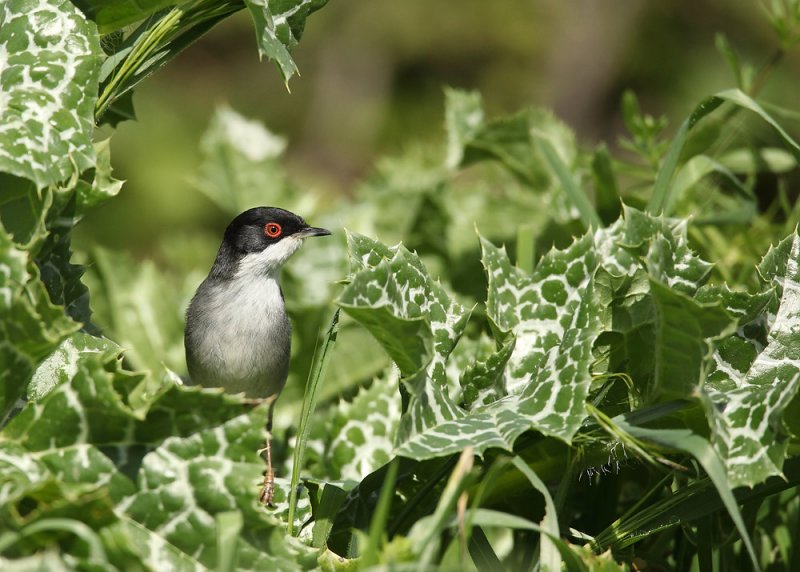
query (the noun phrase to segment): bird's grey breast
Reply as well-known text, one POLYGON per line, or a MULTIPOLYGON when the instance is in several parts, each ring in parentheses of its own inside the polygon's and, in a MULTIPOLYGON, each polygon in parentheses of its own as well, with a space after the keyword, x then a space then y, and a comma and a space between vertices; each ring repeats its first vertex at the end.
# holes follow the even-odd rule
POLYGON ((187 313, 186 348, 190 376, 194 382, 206 386, 221 386, 231 393, 244 392, 250 397, 267 397, 281 391, 288 374, 291 336, 291 326, 286 313, 280 286, 275 278, 264 276, 246 276, 223 280, 207 279, 199 288, 187 313))

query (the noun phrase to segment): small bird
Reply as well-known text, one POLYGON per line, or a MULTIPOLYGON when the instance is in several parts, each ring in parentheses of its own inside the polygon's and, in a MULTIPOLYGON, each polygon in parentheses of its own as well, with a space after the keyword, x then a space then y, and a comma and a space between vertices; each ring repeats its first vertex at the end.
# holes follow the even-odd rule
POLYGON ((299 249, 305 238, 332 234, 327 229, 309 226, 301 217, 281 208, 256 207, 239 214, 226 228, 222 242, 210 272, 198 288, 187 310, 184 341, 188 371, 193 383, 208 387, 222 387, 227 393, 242 393, 249 398, 270 400, 266 430, 265 448, 267 468, 260 500, 271 506, 274 492, 274 474, 272 469, 270 439, 274 403, 285 384, 289 369, 291 337, 291 325, 285 310, 284 296, 279 283, 280 270, 286 261, 299 249))

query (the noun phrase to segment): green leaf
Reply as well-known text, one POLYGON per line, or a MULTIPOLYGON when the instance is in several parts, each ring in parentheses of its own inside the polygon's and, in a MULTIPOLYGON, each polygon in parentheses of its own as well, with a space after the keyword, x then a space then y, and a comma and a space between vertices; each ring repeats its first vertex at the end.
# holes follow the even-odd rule
MULTIPOLYGON (((234 418, 217 427, 212 426, 186 437, 172 437, 144 457, 137 481, 138 491, 120 500, 118 508, 135 521, 158 534, 166 541, 198 559, 204 566, 213 567, 217 562, 218 514, 233 511, 241 513, 246 534, 239 538, 238 565, 244 569, 274 569, 299 570, 303 552, 310 560, 315 560, 316 551, 300 544, 285 535, 279 523, 289 512, 288 494, 289 482, 282 478, 276 479, 275 509, 269 512, 258 502, 257 495, 264 465, 256 452, 263 441, 264 409, 234 418)), ((299 528, 311 513, 307 494, 302 494, 299 500, 294 525, 299 528)))
POLYGON ((739 89, 733 89, 720 92, 703 100, 683 123, 674 137, 667 154, 658 172, 654 186, 653 193, 647 211, 652 214, 669 213, 675 199, 672 181, 683 149, 691 129, 702 119, 714 111, 727 101, 755 113, 774 128, 790 149, 793 154, 800 157, 800 145, 754 100, 739 89))
MULTIPOLYGON (((283 168, 278 161, 286 146, 285 140, 273 134, 257 121, 247 119, 226 106, 221 106, 216 109, 209 126, 200 140, 200 148, 203 158, 195 183, 199 189, 232 218, 247 209, 265 204, 277 204, 294 211, 299 205, 296 196, 287 179, 283 168)), ((302 210, 306 214, 310 209, 307 203, 302 210)))
POLYGON ((507 393, 521 395, 523 410, 535 412, 530 420, 531 427, 569 441, 585 416, 584 403, 590 382, 591 346, 598 331, 590 294, 591 278, 597 262, 591 233, 587 234, 564 251, 551 251, 542 258, 531 276, 512 267, 504 251, 482 239, 483 259, 489 282, 487 312, 499 329, 512 332, 516 338, 516 345, 506 367, 505 382, 507 393))
POLYGON ((102 52, 95 27, 86 22, 82 14, 67 0, 8 0, 4 6, 5 15, 0 34, 0 52, 3 56, 4 70, 0 79, 0 92, 4 93, 0 105, 0 171, 29 179, 39 189, 62 182, 93 166, 94 103, 97 91, 102 52))
POLYGON ((476 137, 484 121, 484 114, 481 95, 476 91, 468 92, 457 89, 445 88, 445 120, 448 139, 447 154, 445 161, 446 166, 451 169, 456 169, 462 162, 466 145, 476 137))
POLYGON ((651 279, 650 288, 655 305, 655 377, 652 392, 667 399, 682 399, 692 396, 705 380, 712 351, 712 340, 730 334, 735 328, 735 322, 719 304, 702 305, 685 295, 651 279))
POLYGON ((18 248, 0 225, 0 426, 4 425, 9 415, 17 405, 17 401, 25 394, 29 380, 35 369, 65 338, 78 329, 79 325, 64 315, 63 309, 51 303, 44 286, 38 277, 38 271, 27 252, 18 248))
MULTIPOLYGON (((543 201, 552 203, 548 217, 567 222, 580 218, 586 227, 599 225, 597 214, 584 191, 583 172, 579 164, 579 155, 574 133, 548 110, 536 108, 527 109, 511 116, 490 120, 485 120, 480 94, 451 90, 446 91, 448 144, 445 168, 451 170, 489 160, 497 161, 527 187, 546 194, 535 202, 540 206, 543 201)), ((487 208, 480 213, 486 214, 487 208)))
POLYGON ((162 9, 179 4, 180 0, 74 0, 74 4, 90 19, 96 23, 101 33, 105 34, 137 22, 153 14, 162 9))
POLYGON ((94 143, 95 155, 94 175, 90 184, 80 181, 76 190, 77 194, 75 211, 75 218, 79 219, 90 210, 104 203, 118 194, 125 182, 112 177, 112 172, 110 146, 110 138, 94 143))
POLYGON ((513 336, 496 351, 492 353, 484 360, 480 360, 466 365, 461 374, 459 381, 462 388, 462 400, 465 406, 471 409, 477 406, 485 405, 497 401, 506 395, 504 374, 506 365, 513 352, 516 340, 513 336))
POLYGON ((67 383, 77 374, 79 364, 88 354, 99 354, 101 361, 106 362, 120 355, 123 350, 111 341, 81 332, 76 332, 62 342, 37 368, 32 377, 27 390, 27 401, 39 401, 59 385, 67 383))
MULTIPOLYGON (((79 358, 77 370, 66 383, 57 384, 38 401, 29 403, 3 430, 4 438, 23 444, 30 451, 56 450, 82 444, 111 447, 116 450, 115 456, 124 456, 130 447, 157 444, 169 436, 190 434, 205 426, 217 424, 240 414, 251 405, 240 397, 227 395, 218 390, 210 390, 177 385, 174 375, 159 380, 121 370, 115 357, 86 351, 79 358)), ((58 376, 60 372, 54 371, 50 374, 58 376)))
POLYGON ((290 55, 291 50, 297 45, 303 33, 307 17, 324 6, 328 0, 244 0, 255 26, 259 52, 260 56, 266 56, 276 63, 286 82, 299 70, 290 55))
POLYGON ((750 363, 729 364, 718 358, 714 382, 706 385, 703 394, 706 410, 713 432, 713 444, 725 463, 731 486, 753 486, 773 475, 780 475, 788 445, 783 419, 784 412, 800 387, 800 340, 797 335, 800 321, 800 237, 796 232, 769 251, 759 266, 759 273, 768 284, 774 283, 779 290, 776 308, 771 308, 768 314, 766 345, 756 343, 749 346, 757 349, 757 355, 742 351, 749 347, 741 342, 737 347, 750 363))

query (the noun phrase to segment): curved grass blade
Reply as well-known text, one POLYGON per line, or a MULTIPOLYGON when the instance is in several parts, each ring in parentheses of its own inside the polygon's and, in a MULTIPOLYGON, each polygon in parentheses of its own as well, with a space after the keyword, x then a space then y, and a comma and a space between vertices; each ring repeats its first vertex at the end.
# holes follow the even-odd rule
POLYGON ((678 429, 672 430, 644 428, 628 424, 624 419, 618 417, 613 420, 618 428, 636 438, 649 440, 669 448, 685 451, 694 457, 700 464, 708 475, 717 490, 721 500, 741 536, 742 541, 750 556, 755 571, 760 569, 759 563, 747 529, 729 483, 724 464, 708 441, 686 429, 678 429))
MULTIPOLYGON (((428 569, 440 545, 440 539, 442 531, 451 525, 450 516, 462 491, 472 482, 471 473, 474 462, 474 453, 472 447, 467 447, 462 453, 440 497, 433 514, 417 521, 407 535, 419 557, 417 561, 417 570, 421 572, 428 569)), ((456 526, 458 518, 451 520, 456 526)))
POLYGON ((775 129, 794 154, 800 157, 800 146, 755 100, 737 88, 720 92, 703 100, 693 111, 680 127, 672 142, 656 177, 653 193, 647 211, 652 215, 669 214, 669 208, 673 201, 673 188, 671 184, 682 151, 687 140, 689 131, 702 119, 714 111, 725 102, 731 103, 755 113, 775 129))
POLYGON ((469 552, 474 564, 478 570, 490 572, 505 572, 505 568, 493 549, 481 527, 475 527, 471 534, 468 546, 469 552))
POLYGON ((542 534, 540 562, 541 569, 545 571, 557 571, 561 569, 561 562, 557 548, 551 538, 560 538, 558 519, 554 502, 545 484, 539 477, 518 455, 513 459, 512 463, 528 480, 535 489, 543 495, 545 503, 545 514, 541 523, 542 528, 548 534, 542 534))
MULTIPOLYGON (((547 529, 524 518, 503 512, 489 509, 476 509, 472 516, 472 526, 485 528, 492 527, 534 531, 549 539, 557 549, 568 571, 589 572, 588 567, 580 558, 558 534, 554 535, 547 529)), ((449 527, 458 527, 457 519, 453 518, 449 523, 449 527)))

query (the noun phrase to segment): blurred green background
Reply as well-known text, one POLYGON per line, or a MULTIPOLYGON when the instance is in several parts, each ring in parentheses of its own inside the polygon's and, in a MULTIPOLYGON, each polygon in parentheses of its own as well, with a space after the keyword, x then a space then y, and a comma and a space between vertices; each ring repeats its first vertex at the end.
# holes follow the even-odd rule
MULTIPOLYGON (((334 0, 309 19, 304 36, 294 55, 303 76, 292 78, 289 94, 273 65, 258 60, 251 22, 243 11, 226 21, 137 88, 134 97, 138 120, 121 123, 114 137, 112 153, 115 175, 127 181, 119 197, 93 212, 77 230, 76 245, 79 250, 98 244, 127 250, 137 257, 157 257, 156 247, 170 237, 200 229, 219 234, 230 217, 199 192, 193 182, 200 162, 199 140, 217 106, 225 103, 245 116, 259 120, 289 141, 284 162, 296 187, 334 196, 352 194, 357 182, 370 173, 377 157, 424 143, 440 143, 444 137, 444 85, 481 91, 489 116, 513 112, 530 105, 547 106, 576 131, 579 143, 587 147, 606 140, 613 151, 623 128, 619 101, 625 89, 635 90, 645 113, 669 116, 671 132, 702 97, 735 84, 731 73, 714 46, 716 32, 723 31, 744 61, 760 67, 770 60, 778 46, 760 1, 706 0, 702 1, 586 0, 563 1, 465 0, 450 2, 367 0, 346 2, 334 0)), ((797 51, 787 53, 759 96, 790 107, 797 101, 796 82, 800 61, 797 51)), ((213 251, 199 254, 198 263, 211 263, 213 251)))

